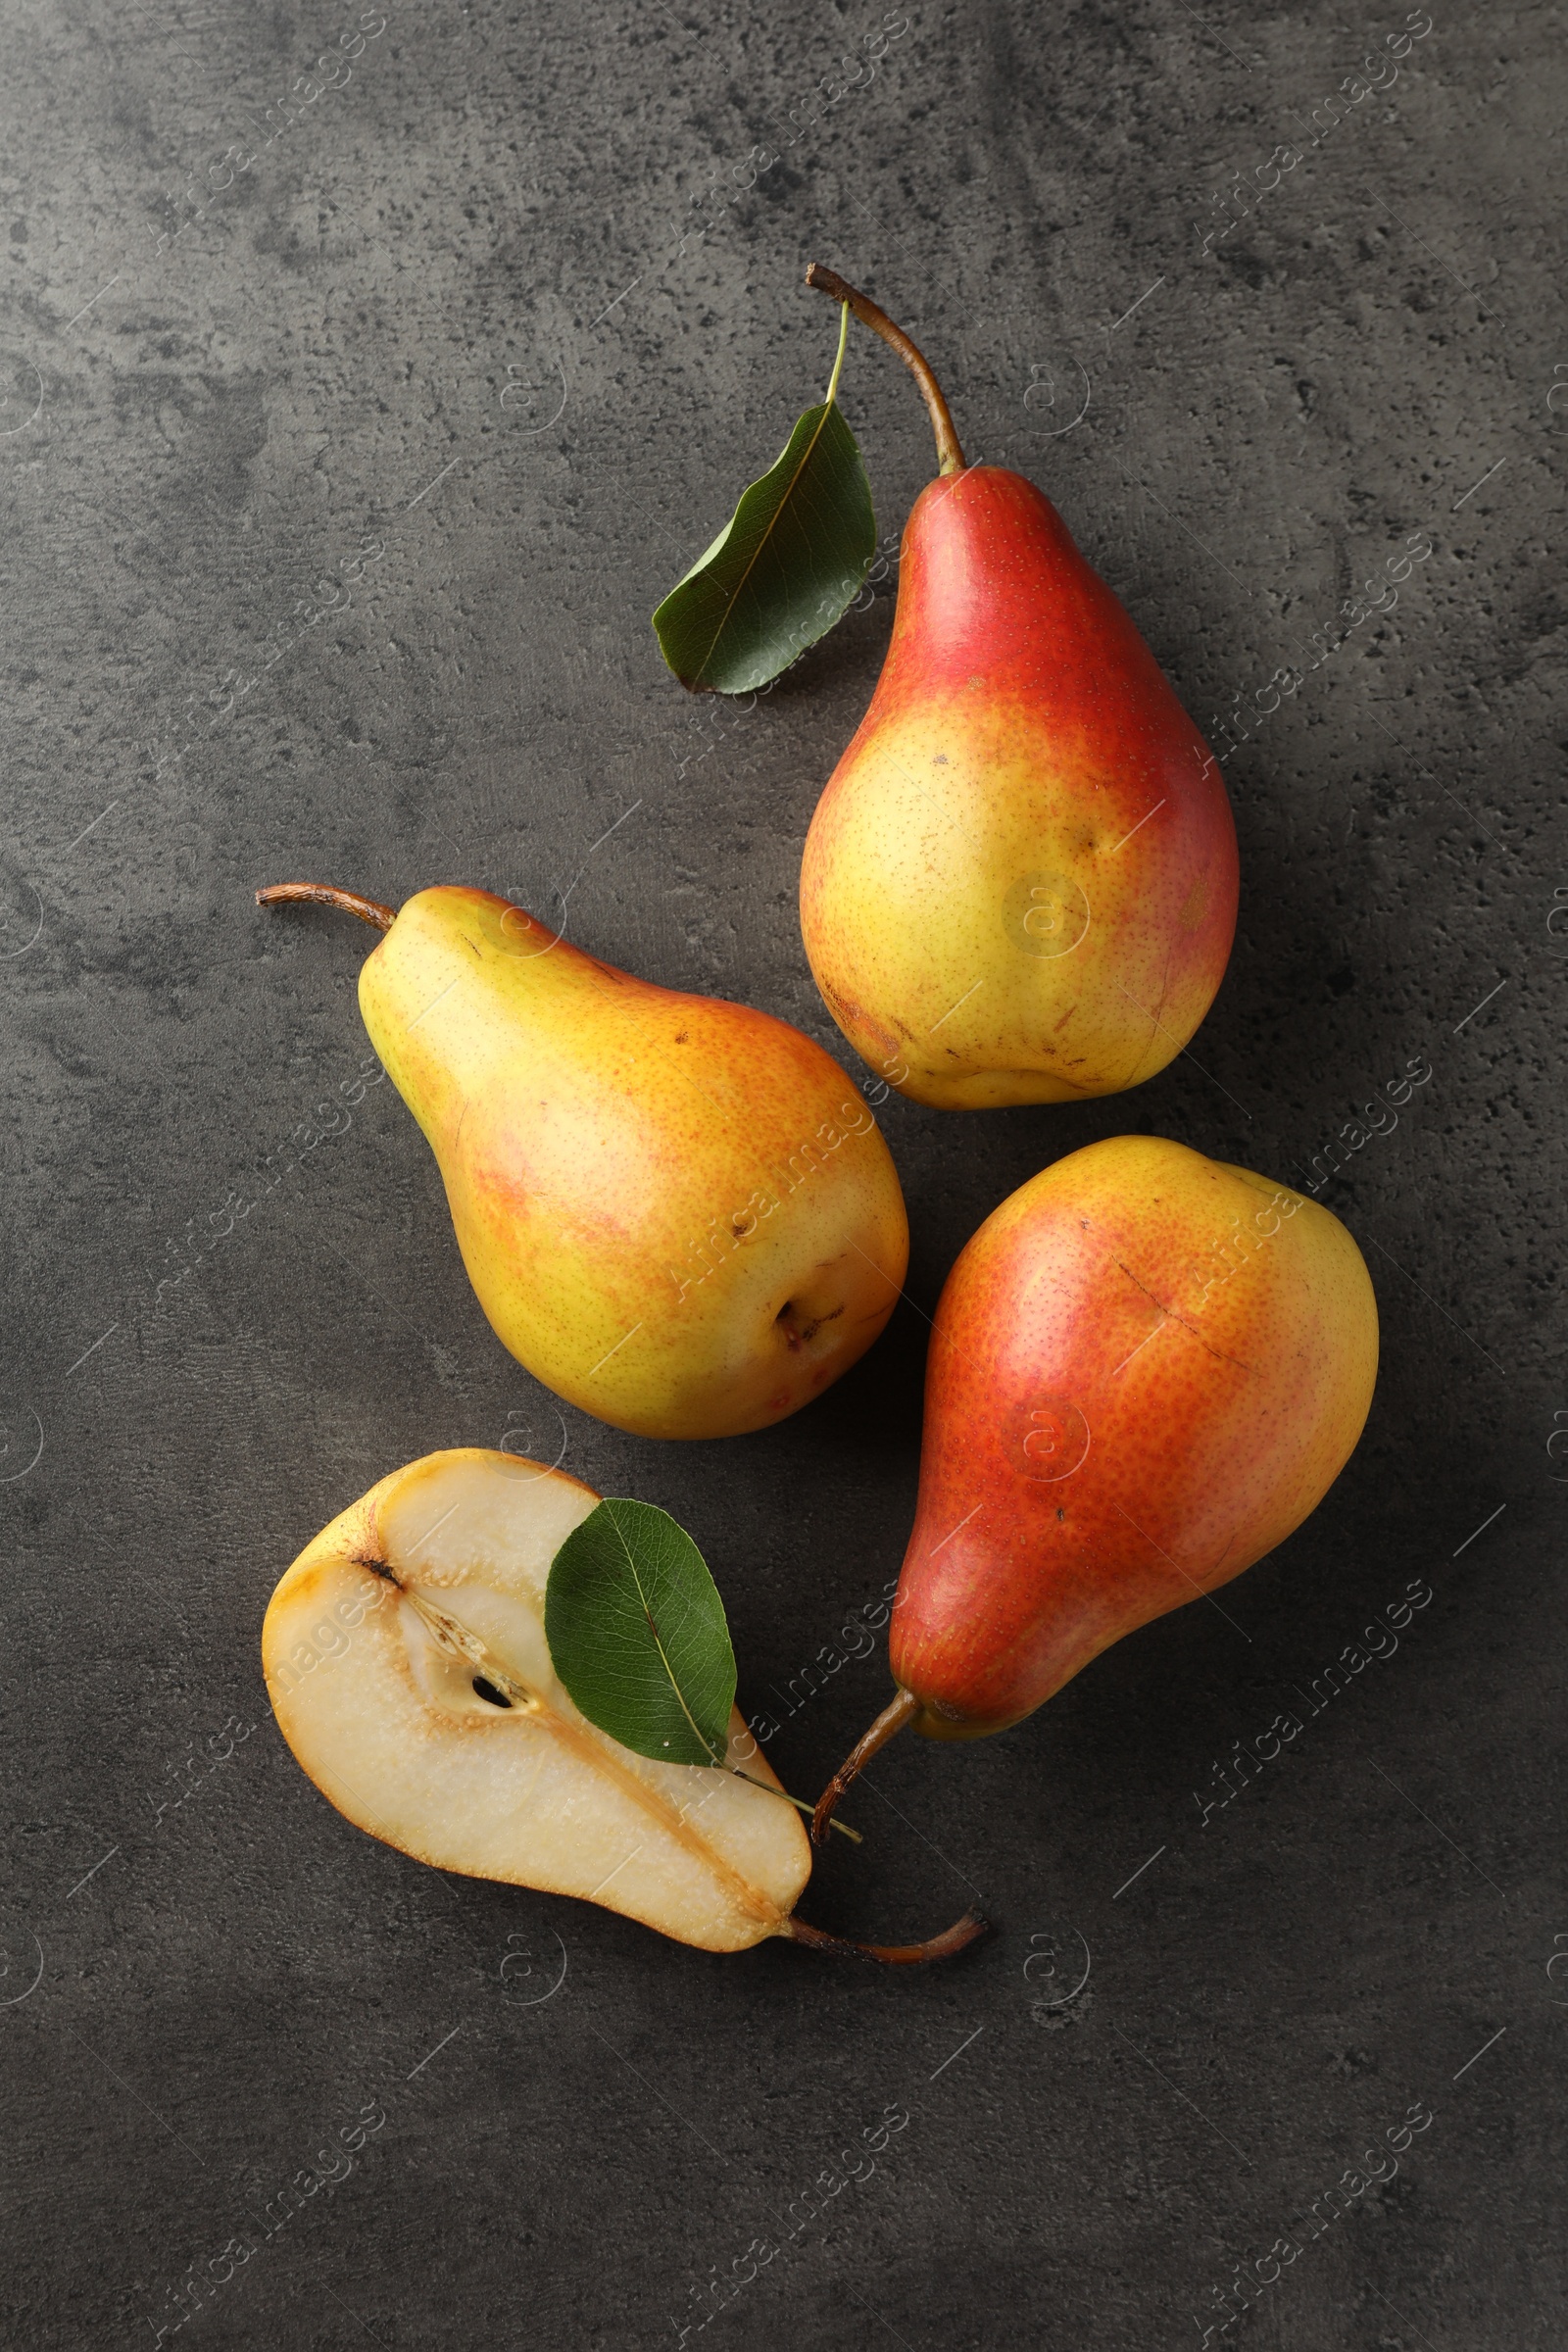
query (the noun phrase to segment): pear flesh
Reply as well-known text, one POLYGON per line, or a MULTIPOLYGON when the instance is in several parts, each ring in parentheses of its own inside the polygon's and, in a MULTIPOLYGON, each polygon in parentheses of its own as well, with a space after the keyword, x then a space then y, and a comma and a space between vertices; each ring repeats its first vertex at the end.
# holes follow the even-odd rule
POLYGON ((810 1848, 802 1825, 737 1712, 732 1712, 728 1762, 748 1773, 659 1763, 621 1746, 583 1718, 555 1675, 543 1626, 546 1581, 556 1550, 600 1499, 592 1490, 561 1471, 482 1448, 431 1454, 385 1479, 321 1532, 282 1576, 265 1617, 262 1656, 270 1699, 283 1736, 310 1779, 352 1823, 417 1860, 444 1869, 596 1901, 686 1943, 716 1952, 742 1951, 772 1936, 795 1936, 790 1915, 810 1872, 810 1848))

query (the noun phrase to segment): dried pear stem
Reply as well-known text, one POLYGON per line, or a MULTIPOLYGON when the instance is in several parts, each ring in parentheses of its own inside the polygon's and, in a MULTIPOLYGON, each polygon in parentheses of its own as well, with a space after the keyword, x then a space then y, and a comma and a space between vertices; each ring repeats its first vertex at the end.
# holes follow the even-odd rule
POLYGON ((837 1803, 867 1763, 919 1712, 920 1701, 909 1691, 902 1689, 858 1742, 825 1788, 814 1810, 811 1835, 814 1842, 820 1843, 830 1824, 837 1803))
POLYGON ((840 1956, 862 1958, 884 1965, 919 1965, 951 1958, 990 1932, 990 1923, 971 1911, 943 1933, 920 1943, 891 1946, 875 1945, 840 1936, 815 1929, 792 1915, 783 1932, 792 1939, 808 1947, 840 1956))
POLYGON ((879 306, 824 265, 813 263, 807 268, 806 283, 845 305, 903 359, 917 380, 934 428, 941 476, 967 469, 949 407, 931 368, 913 342, 879 306))
POLYGON ((333 886, 303 882, 291 882, 259 889, 254 893, 258 906, 293 903, 306 903, 329 905, 350 912, 384 933, 390 930, 396 918, 397 910, 382 904, 333 886))

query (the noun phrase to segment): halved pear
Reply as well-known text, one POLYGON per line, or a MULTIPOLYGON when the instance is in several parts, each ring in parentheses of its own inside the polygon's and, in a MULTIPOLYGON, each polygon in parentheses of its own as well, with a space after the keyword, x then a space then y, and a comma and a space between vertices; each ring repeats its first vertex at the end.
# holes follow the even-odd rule
POLYGON ((572 1476, 501 1452, 466 1448, 429 1455, 385 1478, 309 1544, 277 1585, 263 1624, 263 1664, 277 1724, 309 1778, 351 1822, 415 1858, 440 1868, 595 1900, 693 1946, 738 1951, 775 1935, 815 1941, 790 1916, 812 1866, 806 1830, 736 1710, 730 1718, 729 1770, 658 1763, 619 1745, 581 1715, 555 1674, 543 1625, 546 1584, 555 1551, 601 1498, 572 1476))

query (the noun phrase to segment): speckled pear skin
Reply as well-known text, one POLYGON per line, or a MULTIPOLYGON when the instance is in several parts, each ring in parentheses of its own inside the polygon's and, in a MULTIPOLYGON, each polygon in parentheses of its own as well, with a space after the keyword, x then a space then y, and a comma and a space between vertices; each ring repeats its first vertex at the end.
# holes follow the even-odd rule
POLYGON ((898 604, 888 655, 867 713, 828 783, 808 832, 800 892, 804 944, 823 998, 858 1054, 903 1094, 940 1108, 1079 1100, 1131 1088, 1163 1068, 1196 1032, 1223 978, 1237 920, 1238 863, 1234 824, 1218 766, 1119 600, 1084 560, 1052 503, 1017 472, 982 465, 931 482, 916 500, 904 536, 898 604))
POLYGON ((478 1299, 503 1344, 538 1378, 581 1409, 641 1436, 710 1439, 763 1427, 804 1406, 856 1361, 887 1323, 907 1266, 907 1224, 896 1170, 862 1095, 823 1049, 788 1024, 751 1006, 660 987, 587 956, 507 901, 478 890, 440 886, 411 897, 360 972, 360 1004, 371 1042, 437 1157, 464 1261, 478 1299))
POLYGON ((1293 1191, 1162 1139, 1128 1136, 1100 1142, 1063 1158, 1016 1191, 981 1227, 955 1264, 939 1303, 928 1362, 919 1499, 889 1632, 894 1679, 924 1703, 917 1728, 937 1737, 977 1737, 1020 1720, 1124 1634, 1225 1584, 1274 1548, 1315 1508, 1357 1444, 1372 1399, 1379 1351, 1374 1290, 1354 1239, 1327 1209, 1293 1191))

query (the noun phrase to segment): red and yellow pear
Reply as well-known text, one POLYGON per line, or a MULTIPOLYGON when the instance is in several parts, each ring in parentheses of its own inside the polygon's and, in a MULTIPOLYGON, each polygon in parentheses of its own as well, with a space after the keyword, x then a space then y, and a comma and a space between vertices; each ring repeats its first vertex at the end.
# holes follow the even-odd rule
POLYGON ((1034 1177, 993 1212, 956 1260, 940 1299, 929 1352, 918 1503, 890 1625, 890 1663, 899 1693, 823 1796, 818 1825, 858 1770, 906 1722, 934 1739, 972 1739, 1004 1729, 1031 1713, 1110 1644, 1158 1616, 1215 1591, 1278 1546, 1317 1505, 1355 1446, 1372 1401, 1379 1331, 1372 1285, 1355 1241, 1321 1203, 1168 1140, 1128 1136, 1089 1145, 1034 1177))
POLYGON ((1217 764, 1123 606, 1080 554, 1058 513, 1030 481, 1004 466, 965 464, 946 402, 923 357, 875 304, 816 264, 807 280, 851 306, 915 371, 936 428, 941 472, 917 497, 903 537, 897 609, 887 657, 867 712, 824 790, 807 838, 801 884, 802 929, 810 966, 835 1020, 863 1058, 904 1095, 942 1109, 1078 1100, 1123 1090, 1155 1075, 1186 1046, 1209 1007, 1228 963, 1238 906, 1235 827, 1217 764))

